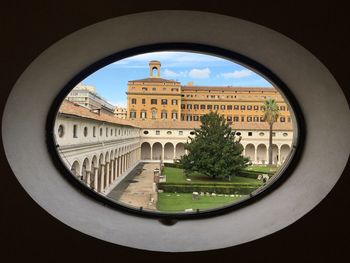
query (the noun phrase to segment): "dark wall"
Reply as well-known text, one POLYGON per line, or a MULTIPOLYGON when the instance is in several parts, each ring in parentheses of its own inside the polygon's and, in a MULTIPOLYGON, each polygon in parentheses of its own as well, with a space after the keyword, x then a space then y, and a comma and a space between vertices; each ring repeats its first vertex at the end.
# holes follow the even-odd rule
MULTIPOLYGON (((61 262, 74 260, 86 262, 108 262, 125 260, 129 262, 151 260, 155 262, 180 261, 213 262, 219 261, 236 262, 324 262, 337 261, 346 256, 350 247, 350 217, 348 213, 350 202, 348 195, 350 183, 350 167, 349 163, 339 182, 325 200, 303 218, 292 225, 274 234, 256 241, 230 248, 208 252, 171 254, 146 252, 107 243, 82 234, 66 226, 49 215, 35 203, 31 199, 21 187, 8 166, 1 143, 0 150, 0 206, 0 239, 3 244, 0 247, 0 261, 5 262, 61 262)), ((183 0, 169 1, 80 1, 14 1, 0 5, 1 61, 0 114, 2 115, 4 105, 7 97, 16 80, 29 64, 47 47, 68 34, 93 23, 123 14, 154 10, 169 9, 197 10, 214 12, 238 17, 264 25, 286 35, 304 46, 323 62, 333 74, 346 94, 348 101, 350 97, 349 78, 349 42, 346 37, 349 33, 349 19, 346 7, 334 1, 327 1, 328 3, 292 1, 224 1, 217 0, 208 2, 183 0)), ((327 140, 333 138, 330 130, 327 140)))

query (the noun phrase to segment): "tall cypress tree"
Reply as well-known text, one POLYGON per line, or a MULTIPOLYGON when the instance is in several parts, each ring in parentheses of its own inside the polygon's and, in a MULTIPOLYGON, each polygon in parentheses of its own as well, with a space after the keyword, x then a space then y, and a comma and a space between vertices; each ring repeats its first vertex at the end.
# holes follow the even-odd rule
POLYGON ((201 120, 201 125, 199 129, 195 129, 195 136, 189 139, 190 141, 184 146, 188 151, 188 155, 183 155, 180 161, 186 172, 197 172, 214 178, 234 176, 243 168, 247 166, 249 159, 242 156, 243 147, 240 143, 240 138, 235 137, 235 132, 226 122, 225 118, 216 112, 211 112, 203 116, 201 120))

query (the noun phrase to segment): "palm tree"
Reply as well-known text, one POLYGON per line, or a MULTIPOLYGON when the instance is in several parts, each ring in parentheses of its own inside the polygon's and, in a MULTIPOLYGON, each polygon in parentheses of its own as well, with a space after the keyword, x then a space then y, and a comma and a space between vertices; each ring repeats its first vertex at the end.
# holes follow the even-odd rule
POLYGON ((264 107, 263 111, 264 115, 264 121, 266 121, 269 125, 269 145, 268 150, 269 156, 269 160, 268 164, 271 165, 272 165, 272 136, 273 124, 276 122, 279 115, 279 109, 277 104, 275 100, 270 98, 271 99, 266 99, 264 102, 264 107))

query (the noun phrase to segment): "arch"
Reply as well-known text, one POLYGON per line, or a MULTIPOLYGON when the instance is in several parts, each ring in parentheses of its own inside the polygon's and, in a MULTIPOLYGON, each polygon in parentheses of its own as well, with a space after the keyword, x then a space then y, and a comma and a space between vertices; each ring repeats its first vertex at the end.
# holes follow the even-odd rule
POLYGON ((91 167, 90 184, 90 185, 93 189, 98 190, 94 188, 96 188, 96 184, 95 180, 96 179, 97 182, 98 179, 94 177, 96 176, 95 175, 97 169, 98 171, 98 162, 97 157, 95 154, 92 158, 91 167))
POLYGON ((151 145, 147 142, 145 142, 141 144, 141 159, 144 160, 150 160, 151 158, 151 145))
POLYGON ((250 161, 254 162, 256 161, 255 158, 255 146, 252 144, 247 144, 245 148, 245 157, 247 157, 251 160, 250 161))
POLYGON ((163 147, 161 143, 157 142, 152 145, 152 159, 154 160, 158 160, 162 159, 162 149, 163 147))
POLYGON ((90 172, 90 162, 88 158, 85 158, 83 162, 81 176, 82 176, 82 180, 87 184, 88 183, 87 172, 87 171, 90 172))
POLYGON ((171 143, 169 142, 164 145, 164 160, 173 160, 174 158, 174 145, 171 143))
POLYGON ((185 147, 184 143, 177 143, 175 149, 175 157, 176 159, 180 159, 181 157, 181 156, 185 155, 185 149, 184 145, 185 147))
POLYGON ((78 161, 74 161, 71 167, 71 171, 72 173, 75 177, 79 177, 81 175, 80 172, 80 165, 78 161))
POLYGON ((101 191, 102 187, 103 178, 102 177, 102 164, 104 164, 104 156, 101 152, 99 159, 98 166, 98 176, 97 181, 98 179, 97 186, 97 191, 101 191))
POLYGON ((267 162, 267 146, 264 144, 259 144, 257 147, 257 163, 266 164, 267 162))
POLYGON ((285 144, 283 144, 280 149, 280 163, 283 164, 283 163, 287 158, 289 154, 291 149, 289 145, 285 144))

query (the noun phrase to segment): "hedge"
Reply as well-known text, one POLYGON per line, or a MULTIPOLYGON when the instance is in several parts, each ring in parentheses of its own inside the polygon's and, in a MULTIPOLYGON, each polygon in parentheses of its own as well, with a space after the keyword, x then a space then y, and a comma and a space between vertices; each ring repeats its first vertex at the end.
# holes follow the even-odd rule
POLYGON ((183 168, 181 164, 179 163, 164 163, 164 167, 181 168, 179 169, 182 169, 183 168))
POLYGON ((202 192, 207 193, 205 192, 220 194, 236 194, 247 195, 254 191, 255 190, 261 186, 257 185, 259 186, 246 185, 242 184, 236 185, 216 185, 194 184, 189 185, 183 184, 176 184, 160 183, 157 188, 166 192, 188 193, 197 192, 202 192))

